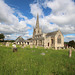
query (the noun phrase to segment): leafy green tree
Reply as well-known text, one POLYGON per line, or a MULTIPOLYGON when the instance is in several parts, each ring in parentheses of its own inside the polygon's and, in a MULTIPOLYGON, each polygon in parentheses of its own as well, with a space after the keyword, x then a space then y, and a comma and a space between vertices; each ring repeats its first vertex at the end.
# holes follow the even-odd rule
POLYGON ((4 41, 5 36, 3 36, 5 35, 1 33, 0 36, 0 41, 4 41))
POLYGON ((75 44, 74 40, 70 41, 69 40, 68 46, 70 46, 74 48, 75 48, 75 44))

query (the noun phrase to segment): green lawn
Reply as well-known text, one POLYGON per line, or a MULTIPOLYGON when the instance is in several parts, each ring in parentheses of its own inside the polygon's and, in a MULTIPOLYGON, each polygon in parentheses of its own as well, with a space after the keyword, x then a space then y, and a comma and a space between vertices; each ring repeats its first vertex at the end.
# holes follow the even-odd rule
POLYGON ((0 46, 0 75, 75 75, 75 54, 74 50, 72 53, 72 57, 70 59, 68 56, 68 50, 54 50, 50 49, 38 48, 30 48, 28 47, 24 48, 18 47, 18 52, 14 52, 13 54, 12 49, 12 47, 10 47, 0 46), (45 53, 45 55, 41 55, 41 53, 45 53))

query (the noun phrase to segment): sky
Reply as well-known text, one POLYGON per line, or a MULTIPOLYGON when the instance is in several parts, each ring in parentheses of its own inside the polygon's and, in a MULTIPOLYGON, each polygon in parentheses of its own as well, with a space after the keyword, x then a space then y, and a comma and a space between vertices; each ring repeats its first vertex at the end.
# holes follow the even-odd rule
POLYGON ((5 40, 15 40, 18 36, 22 36, 25 40, 32 37, 33 33, 33 30, 36 24, 36 18, 38 12, 39 15, 39 22, 40 28, 41 28, 43 33, 47 33, 59 30, 61 30, 61 31, 64 36, 64 41, 67 42, 73 40, 75 40, 75 0, 0 0, 0 33, 3 33, 5 36, 5 40))

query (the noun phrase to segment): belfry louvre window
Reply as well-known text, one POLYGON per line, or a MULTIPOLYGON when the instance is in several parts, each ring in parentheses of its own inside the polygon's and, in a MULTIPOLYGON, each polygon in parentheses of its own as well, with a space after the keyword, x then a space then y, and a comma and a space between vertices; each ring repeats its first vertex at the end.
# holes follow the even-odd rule
POLYGON ((57 43, 59 43, 60 45, 61 41, 61 36, 60 34, 57 38, 57 43))

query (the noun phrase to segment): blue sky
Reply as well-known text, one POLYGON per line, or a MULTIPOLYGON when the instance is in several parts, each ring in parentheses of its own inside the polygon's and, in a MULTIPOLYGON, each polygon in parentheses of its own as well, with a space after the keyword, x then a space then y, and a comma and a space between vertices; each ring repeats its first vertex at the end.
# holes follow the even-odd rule
POLYGON ((5 0, 5 4, 6 3, 13 8, 16 8, 14 9, 22 13, 23 15, 29 17, 27 18, 32 18, 32 14, 30 14, 30 9, 29 4, 34 2, 32 1, 34 0, 15 0, 17 1, 13 0, 12 1, 10 0, 5 0))
POLYGON ((60 29, 64 36, 64 41, 66 41, 75 40, 75 0, 62 0, 64 1, 60 0, 0 0, 0 33, 4 33, 5 35, 5 39, 12 40, 10 39, 14 39, 15 40, 18 36, 22 36, 24 39, 31 38, 32 36, 34 26, 35 28, 36 22, 36 16, 38 12, 39 15, 39 19, 40 27, 42 28, 42 32, 46 33, 58 30, 60 29))

